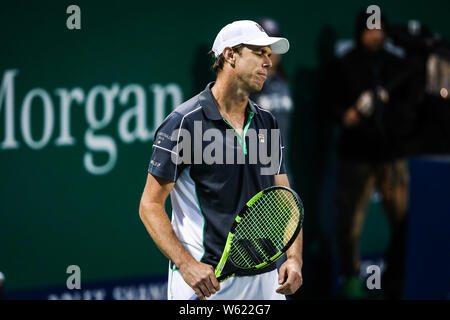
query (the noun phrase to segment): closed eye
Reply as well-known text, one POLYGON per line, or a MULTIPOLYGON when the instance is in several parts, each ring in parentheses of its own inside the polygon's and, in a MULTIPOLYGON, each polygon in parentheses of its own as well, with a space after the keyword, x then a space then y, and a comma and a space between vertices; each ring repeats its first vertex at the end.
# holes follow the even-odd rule
POLYGON ((253 51, 256 55, 260 56, 267 55, 269 57, 273 54, 271 53, 267 54, 267 51, 263 50, 261 51, 253 51))

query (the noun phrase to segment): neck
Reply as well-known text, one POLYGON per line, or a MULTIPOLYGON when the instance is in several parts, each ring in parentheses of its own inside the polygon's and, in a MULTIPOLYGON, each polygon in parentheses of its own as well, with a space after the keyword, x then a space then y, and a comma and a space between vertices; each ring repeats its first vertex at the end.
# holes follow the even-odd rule
POLYGON ((228 114, 245 114, 245 110, 248 102, 249 93, 238 86, 237 81, 229 77, 224 77, 219 74, 217 78, 216 82, 211 90, 213 95, 215 99, 220 112, 224 112, 228 114))

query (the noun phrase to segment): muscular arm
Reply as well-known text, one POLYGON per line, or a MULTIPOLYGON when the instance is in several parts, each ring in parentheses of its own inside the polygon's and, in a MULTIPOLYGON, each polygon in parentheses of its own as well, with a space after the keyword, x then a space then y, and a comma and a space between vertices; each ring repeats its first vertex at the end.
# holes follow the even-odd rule
POLYGON ((139 211, 140 217, 150 235, 155 243, 164 255, 168 258, 179 268, 186 283, 191 286, 199 298, 208 297, 220 288, 212 266, 196 261, 188 251, 184 247, 177 237, 173 229, 169 219, 165 211, 165 202, 174 185, 174 183, 153 176, 148 174, 147 181, 141 199, 139 211))
MULTIPOLYGON (((281 265, 279 272, 279 282, 280 286, 277 290, 278 293, 287 295, 295 293, 303 283, 302 275, 301 271, 303 262, 302 257, 303 235, 303 228, 290 248, 286 251, 287 260, 281 265)), ((279 175, 275 175, 275 185, 279 185, 283 186, 290 187, 288 179, 286 174, 279 175)))

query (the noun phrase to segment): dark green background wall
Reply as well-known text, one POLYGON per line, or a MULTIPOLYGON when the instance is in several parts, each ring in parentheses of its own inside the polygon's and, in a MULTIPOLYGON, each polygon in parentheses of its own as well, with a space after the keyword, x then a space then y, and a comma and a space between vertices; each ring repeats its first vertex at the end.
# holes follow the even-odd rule
MULTIPOLYGON (((155 94, 149 86, 175 84, 181 89, 184 100, 206 85, 212 74, 208 70, 211 61, 206 54, 221 27, 234 20, 270 16, 278 20, 286 37, 290 40, 291 50, 282 60, 292 80, 310 74, 315 76, 320 60, 318 52, 325 30, 332 30, 337 38, 352 38, 354 15, 363 6, 376 3, 392 22, 404 22, 408 19, 416 18, 450 39, 448 16, 450 5, 448 1, 287 1, 228 2, 206 1, 129 1, 8 1, 0 6, 0 76, 2 80, 7 70, 18 69, 14 83, 15 137, 20 146, 15 149, 0 148, 0 270, 7 276, 8 290, 64 284, 67 276, 65 272, 68 265, 75 264, 81 266, 83 281, 95 281, 165 273, 168 263, 151 241, 139 219, 138 208, 141 193, 145 182, 152 141, 147 139, 126 143, 119 138, 118 128, 120 117, 137 103, 132 99, 122 104, 115 97, 112 120, 95 134, 111 136, 117 147, 117 161, 111 171, 102 175, 93 175, 84 168, 83 158, 91 151, 97 164, 105 163, 108 158, 105 152, 88 150, 84 139, 89 126, 86 120, 86 99, 80 104, 73 102, 70 111, 71 134, 75 139, 74 145, 62 147, 54 144, 60 133, 59 120, 61 115, 59 97, 54 90, 80 88, 87 95, 93 88, 101 85, 110 88, 116 83, 122 91, 127 85, 136 84, 145 89, 148 128, 154 127, 155 94), (42 88, 47 92, 53 103, 55 126, 48 143, 42 149, 32 150, 21 135, 21 106, 26 95, 35 88, 42 88), (81 30, 67 30, 66 25, 66 7, 76 3, 81 9, 81 30)), ((296 189, 311 203, 318 200, 311 185, 318 184, 310 168, 316 160, 307 156, 314 148, 314 140, 308 133, 311 129, 310 91, 304 86, 304 92, 296 92, 296 120, 299 125, 294 146, 296 189)), ((42 102, 38 98, 33 102, 31 126, 33 137, 40 139, 43 128, 42 102)), ((5 139, 6 103, 4 90, 0 106, 0 145, 5 139)), ((103 101, 97 98, 95 113, 100 119, 103 113, 103 101)), ((175 100, 169 97, 165 104, 165 115, 172 109, 175 100)), ((320 226, 312 226, 306 237, 313 239, 320 226)), ((310 217, 318 214, 319 206, 310 204, 310 217)), ((129 131, 137 125, 131 120, 129 131)))

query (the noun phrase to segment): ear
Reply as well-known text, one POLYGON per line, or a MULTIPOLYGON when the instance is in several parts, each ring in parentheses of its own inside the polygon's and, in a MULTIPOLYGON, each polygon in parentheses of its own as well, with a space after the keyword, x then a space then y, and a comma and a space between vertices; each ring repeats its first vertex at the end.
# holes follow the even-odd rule
POLYGON ((233 68, 235 64, 235 53, 231 47, 226 47, 223 52, 223 56, 224 56, 226 62, 228 62, 233 68))

